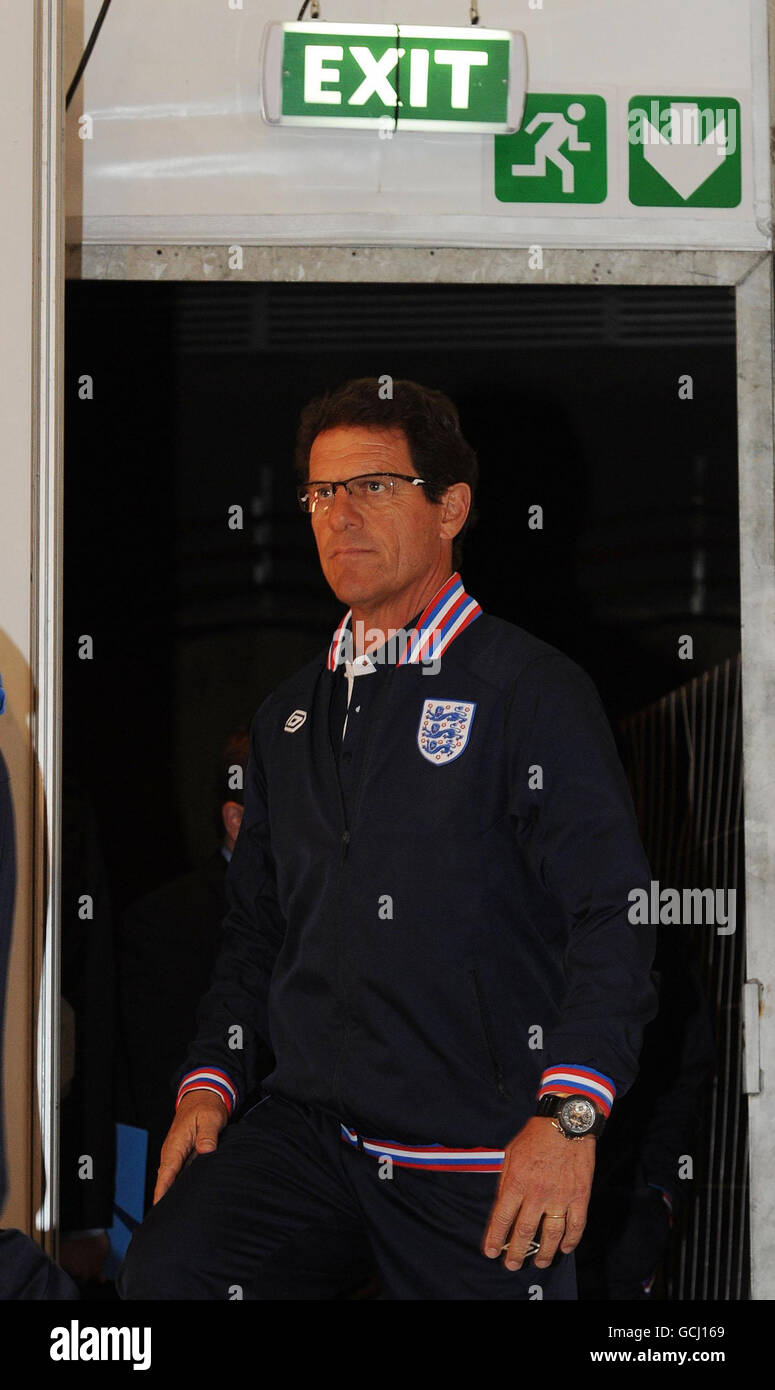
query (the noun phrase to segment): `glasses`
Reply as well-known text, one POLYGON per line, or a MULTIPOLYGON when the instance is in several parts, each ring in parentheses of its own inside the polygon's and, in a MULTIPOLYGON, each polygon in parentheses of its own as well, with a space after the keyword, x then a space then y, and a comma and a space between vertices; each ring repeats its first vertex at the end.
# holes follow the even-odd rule
POLYGON ((342 486, 348 495, 359 505, 371 508, 381 506, 390 501, 394 493, 396 480, 405 481, 415 486, 423 485, 425 480, 413 476, 394 473, 370 473, 335 482, 325 481, 311 481, 296 488, 297 496, 302 512, 309 514, 319 511, 327 511, 332 506, 337 488, 342 486))

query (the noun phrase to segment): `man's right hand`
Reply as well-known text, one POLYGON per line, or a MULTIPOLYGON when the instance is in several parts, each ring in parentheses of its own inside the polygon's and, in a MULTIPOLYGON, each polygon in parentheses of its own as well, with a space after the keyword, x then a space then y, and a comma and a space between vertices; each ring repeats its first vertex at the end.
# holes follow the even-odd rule
POLYGON ((212 1090, 200 1089, 189 1092, 180 1102, 172 1125, 163 1144, 153 1200, 155 1206, 172 1185, 190 1154, 195 1152, 199 1154, 211 1152, 217 1148, 219 1132, 227 1125, 228 1116, 225 1104, 212 1090))

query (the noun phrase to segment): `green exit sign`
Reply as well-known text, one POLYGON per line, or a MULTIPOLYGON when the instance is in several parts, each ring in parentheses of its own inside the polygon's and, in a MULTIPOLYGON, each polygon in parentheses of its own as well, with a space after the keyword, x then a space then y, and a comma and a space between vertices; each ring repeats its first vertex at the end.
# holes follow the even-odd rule
POLYGON ((352 25, 322 22, 270 23, 264 33, 262 71, 262 103, 264 118, 272 124, 405 130, 508 133, 518 130, 525 99, 526 52, 523 34, 505 30, 376 24, 352 25))

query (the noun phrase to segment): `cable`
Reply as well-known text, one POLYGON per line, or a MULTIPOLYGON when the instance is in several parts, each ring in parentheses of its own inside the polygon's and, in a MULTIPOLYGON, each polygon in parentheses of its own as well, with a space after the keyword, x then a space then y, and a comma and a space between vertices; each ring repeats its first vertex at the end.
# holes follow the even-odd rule
POLYGON ((94 25, 85 49, 69 87, 66 96, 65 107, 67 111, 85 69, 101 28, 110 6, 112 0, 104 0, 94 25))

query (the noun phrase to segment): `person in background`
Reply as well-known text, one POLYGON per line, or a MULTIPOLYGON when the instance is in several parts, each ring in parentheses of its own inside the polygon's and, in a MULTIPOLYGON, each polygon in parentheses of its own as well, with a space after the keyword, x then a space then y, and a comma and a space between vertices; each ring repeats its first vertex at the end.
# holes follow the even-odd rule
MULTIPOLYGON (((80 1292, 68 1274, 46 1255, 39 1245, 18 1228, 0 1229, 0 1301, 17 1300, 78 1300, 80 1292)), ((9 774, 4 758, 0 751, 0 1216, 4 1208, 8 1189, 4 1135, 5 1129, 3 1094, 3 1061, 4 1017, 8 968, 12 937, 16 882, 16 856, 13 805, 9 774)), ((0 716, 5 710, 5 695, 0 678, 0 716)))
POLYGON ((695 1155, 716 1058, 709 1006, 689 952, 672 927, 659 927, 653 973, 658 981, 659 1011, 645 1029, 639 1073, 630 1091, 617 1103, 600 1143, 586 1227, 576 1254, 579 1297, 584 1300, 647 1301, 657 1296, 656 1275, 668 1254, 672 1230, 680 1210, 690 1201, 698 1182, 680 1179, 682 1155, 695 1155))
MULTIPOLYGON (((244 813, 243 779, 248 750, 248 729, 240 728, 230 732, 220 755, 213 795, 213 825, 220 843, 197 869, 166 884, 132 904, 123 915, 119 949, 119 986, 122 1044, 120 1087, 122 1110, 127 1122, 149 1131, 145 1208, 151 1205, 161 1147, 173 1116, 175 1095, 169 1080, 196 1033, 197 1002, 207 989, 221 940, 221 926, 228 910, 224 879, 244 813)), ((267 1073, 272 1068, 272 1058, 267 1049, 265 1063, 267 1073)))

